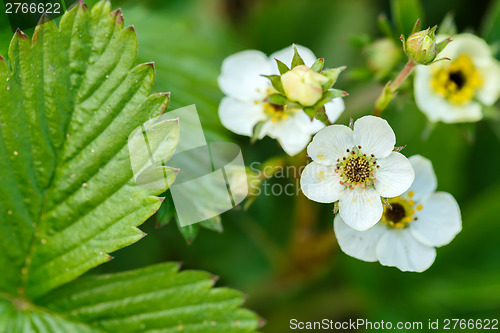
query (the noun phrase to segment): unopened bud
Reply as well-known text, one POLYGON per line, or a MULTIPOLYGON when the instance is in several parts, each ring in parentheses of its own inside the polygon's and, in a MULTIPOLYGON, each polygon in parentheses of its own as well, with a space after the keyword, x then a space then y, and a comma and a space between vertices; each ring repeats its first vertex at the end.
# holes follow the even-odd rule
POLYGON ((281 76, 281 80, 284 92, 287 98, 292 101, 300 103, 303 106, 313 106, 320 100, 323 95, 323 90, 322 85, 328 81, 328 78, 321 74, 316 72, 304 65, 300 65, 295 67, 281 76))
POLYGON ((405 42, 403 35, 402 38, 403 46, 406 54, 414 61, 419 64, 426 65, 430 64, 435 61, 436 57, 441 50, 448 44, 450 40, 446 40, 438 44, 436 41, 435 31, 437 26, 432 27, 434 28, 428 28, 428 29, 416 32, 409 36, 405 42))
POLYGON ((380 78, 386 75, 400 62, 401 56, 400 48, 394 43, 392 39, 387 38, 383 38, 376 41, 365 48, 364 51, 367 57, 367 64, 370 69, 380 78))

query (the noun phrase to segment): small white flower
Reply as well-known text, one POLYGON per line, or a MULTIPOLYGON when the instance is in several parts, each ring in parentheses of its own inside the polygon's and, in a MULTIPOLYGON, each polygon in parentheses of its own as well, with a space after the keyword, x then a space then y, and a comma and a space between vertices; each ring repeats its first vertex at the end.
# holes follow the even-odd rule
MULTIPOLYGON (((438 58, 447 57, 452 61, 440 61, 428 66, 416 66, 414 83, 416 104, 425 113, 429 120, 434 122, 441 121, 446 123, 467 122, 479 121, 482 117, 482 104, 489 106, 494 104, 500 95, 500 62, 493 57, 491 50, 484 40, 471 34, 460 34, 452 37, 452 42, 445 47, 443 51, 439 53, 438 58)), ((447 36, 438 36, 438 40, 444 40, 447 36)))
MULTIPOLYGON (((311 120, 303 111, 298 109, 290 110, 277 107, 264 101, 274 91, 269 80, 261 75, 279 74, 275 58, 280 60, 288 65, 292 62, 294 51, 292 45, 267 57, 264 53, 254 50, 243 51, 230 56, 223 61, 221 74, 218 78, 218 82, 221 89, 226 95, 219 106, 219 117, 224 126, 235 133, 252 137, 254 127, 258 122, 265 121, 260 133, 260 139, 266 135, 278 140, 286 153, 290 155, 294 155, 302 151, 310 141, 312 135, 325 126, 317 119, 311 120)), ((326 113, 330 122, 335 122, 344 109, 344 103, 341 98, 337 98, 325 104, 326 113)), ((298 51, 307 66, 311 66, 317 59, 310 49, 296 45, 298 51)))
POLYGON ((429 268, 435 260, 437 247, 447 245, 461 230, 461 218, 459 206, 454 198, 449 193, 441 192, 435 192, 437 185, 436 177, 430 161, 418 154, 409 158, 415 172, 415 180, 410 189, 400 196, 389 200, 393 210, 384 207, 383 219, 371 229, 363 232, 355 230, 346 225, 340 216, 335 217, 334 228, 339 245, 343 252, 358 259, 370 262, 379 261, 382 265, 396 267, 403 271, 422 272, 429 268))
POLYGON ((333 125, 320 130, 314 137, 307 150, 313 162, 306 166, 301 176, 301 188, 304 194, 311 200, 323 203, 329 203, 339 201, 339 214, 348 225, 357 230, 366 230, 372 227, 380 220, 383 211, 381 197, 388 198, 398 196, 407 190, 414 180, 414 172, 407 158, 401 154, 393 151, 396 140, 394 132, 385 119, 372 116, 366 116, 357 120, 354 124, 354 129, 341 125, 333 125))

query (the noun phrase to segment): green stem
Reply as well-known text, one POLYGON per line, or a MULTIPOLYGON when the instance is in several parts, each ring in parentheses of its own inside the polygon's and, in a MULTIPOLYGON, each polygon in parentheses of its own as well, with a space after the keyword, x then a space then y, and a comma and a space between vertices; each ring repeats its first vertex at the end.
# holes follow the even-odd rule
POLYGON ((413 60, 409 59, 405 66, 393 82, 389 82, 384 88, 384 89, 378 98, 375 105, 374 115, 380 117, 382 113, 386 108, 390 102, 394 97, 397 91, 401 85, 408 77, 411 73, 416 64, 413 60))

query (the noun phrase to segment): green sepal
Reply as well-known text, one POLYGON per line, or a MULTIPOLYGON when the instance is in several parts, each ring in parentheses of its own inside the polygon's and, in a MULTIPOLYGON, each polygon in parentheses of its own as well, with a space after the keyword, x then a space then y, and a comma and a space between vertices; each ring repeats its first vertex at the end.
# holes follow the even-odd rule
POLYGON ((311 66, 311 70, 312 70, 319 73, 322 71, 324 64, 324 60, 325 59, 321 58, 317 60, 316 60, 314 64, 311 66))
POLYGON ((312 107, 307 107, 302 110, 309 116, 310 120, 316 119, 328 126, 330 123, 326 114, 325 108, 323 107, 316 108, 312 107))
POLYGON ((406 40, 404 35, 402 34, 401 33, 400 38, 402 45, 403 50, 406 54, 406 40))
POLYGON ((322 106, 323 107, 316 108, 310 107, 304 108, 304 112, 309 116, 311 120, 316 119, 328 126, 330 123, 326 114, 325 108, 322 106))
POLYGON ((264 125, 267 121, 263 120, 265 121, 261 121, 256 124, 253 129, 253 133, 251 139, 251 143, 253 143, 262 138, 261 133, 262 130, 264 125))
POLYGON ((292 69, 296 67, 301 65, 305 65, 305 64, 303 60, 299 54, 295 45, 295 44, 293 45, 294 51, 294 55, 292 59, 291 67, 292 69))
POLYGON ((290 70, 287 65, 283 63, 283 62, 276 58, 275 57, 275 61, 277 62, 278 69, 281 75, 289 71, 291 71, 290 70))
POLYGON ((282 76, 273 74, 274 75, 260 75, 269 79, 274 89, 283 94, 284 94, 284 91, 281 80, 281 77, 282 76))
POLYGON ((323 97, 315 104, 313 108, 316 109, 323 107, 325 104, 329 102, 335 98, 341 97, 345 97, 349 95, 347 92, 341 90, 335 89, 331 89, 325 92, 324 91, 323 97))
POLYGON ((313 107, 306 107, 304 108, 303 109, 303 110, 306 114, 311 120, 315 117, 316 111, 317 110, 313 107))
POLYGON ((284 95, 277 93, 276 93, 268 96, 267 99, 269 103, 279 105, 286 105, 288 101, 286 97, 284 95))
POLYGON ((322 71, 321 74, 328 78, 328 81, 322 85, 323 91, 327 91, 328 90, 334 85, 338 78, 341 72, 346 69, 346 66, 342 66, 340 67, 339 67, 322 71))
MULTIPOLYGON (((449 38, 446 39, 440 42, 436 45, 437 47, 437 54, 438 54, 453 40, 449 38)), ((437 61, 442 59, 439 59, 435 61, 437 61)))
POLYGON ((412 30, 411 34, 413 34, 422 30, 421 27, 421 20, 419 19, 417 19, 412 30))

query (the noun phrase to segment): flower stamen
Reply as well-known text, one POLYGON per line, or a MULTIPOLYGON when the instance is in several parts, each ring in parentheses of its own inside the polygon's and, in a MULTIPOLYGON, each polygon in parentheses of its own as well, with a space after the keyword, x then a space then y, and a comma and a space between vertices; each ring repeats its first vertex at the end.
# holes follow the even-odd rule
MULTIPOLYGON (((412 200, 405 197, 397 197, 389 199, 388 198, 388 202, 392 208, 387 208, 384 204, 383 211, 382 220, 385 225, 391 228, 398 229, 403 229, 407 228, 412 221, 417 220, 417 217, 415 217, 415 202, 412 200)), ((419 204, 416 208, 417 212, 423 209, 423 205, 419 204)), ((410 199, 413 195, 413 190, 407 194, 410 199)))
POLYGON ((350 189, 354 189, 354 186, 358 185, 365 190, 367 186, 372 186, 376 179, 373 177, 375 168, 378 167, 376 160, 373 159, 373 154, 369 157, 365 154, 361 152, 361 146, 358 146, 351 149, 346 149, 346 155, 338 162, 336 170, 340 171, 342 180, 339 184, 344 185, 350 189))
POLYGON ((451 102, 457 104, 463 104, 469 102, 474 96, 477 89, 483 85, 483 81, 478 71, 474 65, 470 57, 462 54, 454 61, 447 66, 444 66, 434 71, 431 83, 432 88, 439 94, 443 96, 451 102))

